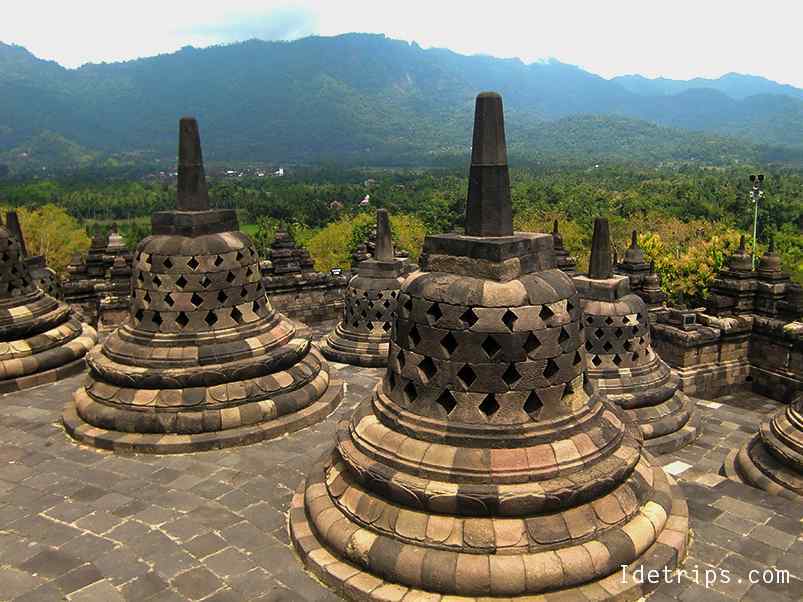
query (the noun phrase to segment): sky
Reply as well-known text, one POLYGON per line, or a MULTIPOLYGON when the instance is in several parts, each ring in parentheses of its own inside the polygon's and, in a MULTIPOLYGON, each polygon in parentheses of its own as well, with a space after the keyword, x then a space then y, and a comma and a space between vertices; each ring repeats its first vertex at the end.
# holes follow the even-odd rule
POLYGON ((54 60, 69 68, 89 62, 117 61, 175 51, 185 45, 200 47, 249 39, 290 40, 310 35, 334 35, 353 31, 379 33, 429 47, 447 48, 465 54, 486 54, 499 57, 518 57, 528 63, 552 57, 606 77, 635 73, 650 77, 688 78, 717 77, 729 72, 750 73, 803 88, 803 38, 800 34, 803 4, 797 0, 602 0, 495 0, 489 4, 495 15, 475 0, 301 0, 293 3, 285 0, 84 0, 4 0, 0 30, 0 42, 20 44, 42 59, 54 60))

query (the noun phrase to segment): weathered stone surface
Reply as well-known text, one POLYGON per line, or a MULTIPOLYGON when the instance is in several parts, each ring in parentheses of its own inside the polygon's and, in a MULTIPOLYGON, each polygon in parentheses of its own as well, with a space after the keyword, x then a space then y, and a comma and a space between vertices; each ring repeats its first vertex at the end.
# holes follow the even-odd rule
MULTIPOLYGON (((582 305, 588 376, 603 395, 624 409, 625 413, 639 425, 645 440, 645 447, 654 453, 665 453, 679 448, 693 441, 700 433, 699 418, 695 410, 696 401, 679 389, 679 379, 652 349, 648 309, 643 299, 629 291, 629 277, 614 275, 607 278, 575 276, 582 305)), ((611 241, 599 241, 598 237, 608 237, 607 220, 598 218, 595 223, 590 265, 604 264, 594 253, 607 253, 611 241)), ((625 259, 632 265, 644 260, 637 246, 635 230, 631 246, 625 259)))
MULTIPOLYGON (((683 496, 642 447, 642 433, 620 410, 595 391, 585 375, 585 351, 580 302, 570 277, 556 268, 551 235, 464 236, 455 234, 427 238, 423 270, 407 277, 399 292, 386 375, 350 418, 337 426, 334 448, 313 465, 290 505, 290 535, 304 562, 321 579, 349 598, 379 600, 390 590, 412 600, 464 597, 556 595, 578 600, 590 586, 604 598, 637 599, 648 591, 632 578, 621 579, 620 565, 673 569, 684 556, 688 534, 688 514, 683 496), (501 279, 495 269, 513 258, 517 262, 501 279)), ((480 200, 495 206, 488 219, 506 212, 496 210, 511 202, 502 189, 480 200)), ((488 162, 503 156, 498 147, 487 158, 488 162)), ((483 128, 488 115, 479 115, 475 127, 483 128)), ((495 130, 493 139, 504 141, 504 134, 495 130)), ((487 110, 478 100, 478 113, 487 110)))
POLYGON ((85 353, 97 342, 97 334, 91 326, 81 323, 66 304, 48 295, 38 287, 31 274, 23 253, 19 225, 15 216, 10 219, 16 235, 0 224, 0 392, 5 393, 54 381, 83 369, 85 353))
POLYGON ((185 164, 189 171, 179 182, 178 198, 184 200, 183 210, 154 214, 153 234, 142 241, 136 250, 131 278, 131 305, 129 319, 89 355, 90 378, 65 408, 64 423, 69 433, 80 441, 109 449, 164 453, 175 453, 250 443, 310 424, 328 414, 340 398, 341 383, 330 382, 328 365, 308 340, 297 335, 295 325, 275 311, 266 295, 259 268, 259 258, 250 239, 237 230, 236 215, 232 210, 211 210, 203 203, 205 184, 196 180, 204 176, 196 124, 182 119, 179 165, 185 164))
POLYGON ((377 242, 375 259, 366 259, 358 264, 356 275, 352 277, 346 290, 343 319, 322 343, 321 350, 324 356, 333 361, 364 366, 386 366, 393 319, 397 309, 399 291, 409 268, 406 261, 395 258, 387 212, 381 209, 377 211, 377 242))

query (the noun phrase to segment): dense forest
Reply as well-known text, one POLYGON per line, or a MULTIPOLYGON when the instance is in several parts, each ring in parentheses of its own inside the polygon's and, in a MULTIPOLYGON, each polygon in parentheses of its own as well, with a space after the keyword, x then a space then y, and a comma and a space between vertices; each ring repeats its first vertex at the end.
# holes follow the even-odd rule
POLYGON ((173 160, 176 119, 185 113, 199 117, 208 158, 214 161, 259 161, 287 164, 337 162, 341 164, 414 167, 440 165, 466 157, 474 95, 485 88, 499 91, 505 99, 507 130, 511 154, 529 162, 556 160, 584 165, 612 162, 638 164, 685 162, 722 165, 770 161, 803 166, 803 101, 800 90, 758 78, 736 75, 699 84, 683 82, 673 87, 656 80, 608 80, 571 65, 553 61, 526 64, 519 60, 463 55, 444 49, 424 49, 415 44, 370 34, 347 34, 333 37, 311 37, 291 42, 250 41, 201 49, 186 47, 178 52, 119 63, 91 64, 72 70, 38 59, 22 47, 0 44, 0 176, 49 172, 55 169, 122 168, 173 160))
MULTIPOLYGON (((753 207, 748 196, 750 184, 745 169, 689 167, 670 169, 601 166, 584 169, 521 167, 511 171, 512 195, 516 225, 521 230, 545 230, 558 218, 568 249, 585 265, 594 216, 607 216, 611 220, 615 246, 621 257, 627 244, 631 228, 638 228, 643 246, 654 260, 675 302, 698 303, 704 299, 711 279, 742 233, 752 233, 753 207)), ((210 193, 214 206, 238 209, 242 228, 256 237, 264 252, 279 221, 289 226, 297 241, 309 248, 319 270, 348 265, 350 254, 377 207, 385 207, 395 216, 394 227, 398 243, 416 256, 424 235, 462 228, 467 183, 464 169, 415 170, 345 169, 331 167, 291 171, 284 177, 246 178, 210 178, 210 193), (358 203, 368 195, 367 208, 358 203)), ((54 206, 61 208, 83 233, 117 223, 132 246, 148 234, 150 213, 174 207, 175 182, 169 181, 133 181, 38 180, 0 183, 0 205, 33 210, 54 206)), ((774 238, 786 270, 803 283, 803 172, 791 169, 776 169, 766 173, 764 202, 759 206, 758 227, 759 253, 774 238)), ((57 268, 63 268, 69 258, 50 261, 57 268)))

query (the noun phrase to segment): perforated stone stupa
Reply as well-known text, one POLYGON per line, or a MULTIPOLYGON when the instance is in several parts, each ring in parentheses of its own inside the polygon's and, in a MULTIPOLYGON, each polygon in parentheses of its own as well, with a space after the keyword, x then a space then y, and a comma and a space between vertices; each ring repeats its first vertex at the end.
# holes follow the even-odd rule
POLYGON ((84 355, 97 343, 97 334, 91 326, 82 323, 76 318, 68 305, 46 294, 36 285, 25 262, 20 241, 4 226, 0 223, 0 394, 52 382, 81 371, 84 367, 84 355))
POLYGON ((574 282, 581 300, 584 317, 588 375, 601 392, 624 409, 626 414, 638 424, 645 439, 645 447, 655 453, 665 453, 681 447, 696 438, 700 433, 699 417, 695 411, 695 401, 679 389, 679 379, 652 349, 648 309, 643 299, 631 292, 628 277, 612 274, 611 249, 607 220, 598 218, 594 226, 589 274, 575 276, 574 282))
POLYGON ((570 275, 576 275, 576 259, 570 255, 568 251, 564 246, 562 237, 559 231, 559 227, 558 220, 554 220, 552 234, 554 251, 556 259, 556 267, 557 267, 570 275))
POLYGON ((7 227, 11 233, 19 242, 22 256, 35 285, 42 290, 46 294, 57 299, 61 299, 63 295, 61 280, 54 270, 47 266, 45 257, 42 255, 31 255, 28 253, 27 246, 18 216, 15 210, 7 212, 7 227))
POLYGON ((654 308, 659 306, 667 300, 667 294, 661 290, 659 277, 655 272, 654 264, 647 261, 643 251, 638 243, 637 231, 633 229, 631 237, 631 244, 625 252, 623 260, 614 266, 614 272, 629 277, 630 291, 642 298, 649 308, 654 308))
POLYGON ((309 570, 348 597, 359 600, 438 600, 450 596, 515 598, 557 591, 555 600, 637 599, 655 585, 637 583, 631 572, 637 568, 673 568, 684 558, 688 531, 687 506, 676 484, 641 451, 641 433, 619 408, 600 397, 585 379, 581 304, 571 278, 556 268, 551 234, 513 233, 501 97, 485 92, 477 97, 465 233, 426 237, 420 272, 412 273, 402 286, 386 376, 349 421, 338 424, 335 447, 316 463, 291 503, 290 524, 291 538, 309 570))
POLYGON ((251 443, 306 426, 325 417, 340 399, 343 385, 330 379, 328 364, 306 338, 297 337, 294 326, 272 307, 260 278, 259 259, 251 239, 239 231, 235 210, 210 210, 196 120, 184 117, 180 123, 177 210, 155 213, 152 219, 152 235, 144 239, 136 249, 132 279, 133 298, 129 320, 109 336, 102 347, 98 347, 87 357, 91 378, 74 394, 74 401, 66 406, 63 419, 68 432, 78 440, 104 448, 163 453, 184 452, 251 443))
POLYGON ((359 262, 356 275, 350 279, 345 295, 344 318, 324 340, 321 349, 324 355, 330 360, 362 366, 386 366, 387 362, 393 315, 396 311, 398 293, 404 280, 406 261, 395 259, 387 210, 379 209, 377 213, 377 234, 373 257, 359 262))

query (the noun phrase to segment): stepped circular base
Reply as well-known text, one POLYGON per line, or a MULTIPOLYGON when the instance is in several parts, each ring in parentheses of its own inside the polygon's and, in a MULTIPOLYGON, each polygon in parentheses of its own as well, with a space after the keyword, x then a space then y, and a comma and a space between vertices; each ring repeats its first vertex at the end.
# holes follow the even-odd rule
POLYGON ((80 442, 100 448, 120 452, 168 454, 197 452, 256 443, 263 440, 270 439, 301 429, 321 421, 333 411, 342 399, 343 393, 343 382, 333 378, 329 382, 329 386, 321 398, 300 410, 265 422, 218 431, 183 435, 121 432, 97 428, 86 422, 78 415, 74 402, 70 400, 65 406, 62 419, 66 432, 80 442))
POLYGON ((763 490, 771 494, 781 496, 799 502, 803 502, 803 476, 779 461, 764 448, 760 437, 757 433, 747 444, 740 449, 731 451, 726 457, 723 464, 722 471, 726 477, 763 490), (761 458, 761 463, 773 473, 774 479, 758 467, 753 458, 753 454, 759 454, 761 458), (797 482, 800 487, 797 491, 786 487, 780 483, 792 484, 797 482))
MULTIPOLYGON (((481 597, 461 594, 461 590, 479 578, 474 569, 461 574, 460 565, 449 560, 451 554, 434 548, 417 560, 406 551, 410 545, 405 544, 389 558, 394 572, 409 575, 419 575, 420 585, 403 585, 386 580, 365 570, 373 551, 376 538, 358 536, 365 531, 338 516, 335 508, 323 509, 319 517, 330 525, 326 535, 339 539, 353 534, 348 547, 351 558, 347 560, 334 555, 323 543, 314 522, 307 512, 309 500, 320 510, 319 498, 326 494, 319 484, 302 483, 293 498, 289 516, 289 532, 295 547, 306 567, 326 584, 351 600, 384 600, 436 601, 448 599, 455 602, 487 600, 486 596, 504 596, 505 600, 543 600, 543 595, 522 592, 543 589, 547 599, 552 595, 558 599, 635 601, 655 589, 659 584, 641 583, 633 576, 637 569, 652 570, 674 569, 684 560, 688 541, 688 509, 682 493, 672 479, 666 474, 667 495, 671 500, 671 508, 662 532, 624 571, 612 563, 612 552, 599 542, 591 541, 584 545, 587 560, 561 569, 561 561, 552 566, 517 555, 470 553, 458 555, 458 564, 464 556, 468 567, 485 566, 491 590, 481 597), (593 574, 598 568, 610 565, 607 575, 575 586, 561 589, 559 584, 544 588, 544 583, 575 578, 586 570, 593 574)), ((313 473, 322 470, 330 456, 327 452, 313 468, 313 473)))
POLYGON ((681 448, 697 439, 702 433, 701 416, 694 409, 689 419, 683 427, 673 432, 647 439, 645 433, 645 439, 643 445, 644 449, 655 455, 666 454, 681 448))
POLYGON ((322 340, 320 346, 321 353, 328 359, 332 361, 364 367, 387 367, 388 357, 390 344, 388 340, 373 339, 369 336, 352 334, 342 329, 342 324, 338 324, 335 330, 322 340))
POLYGON ((74 375, 79 374, 85 370, 86 365, 84 357, 80 357, 74 360, 56 368, 37 373, 0 382, 0 394, 4 394, 27 389, 45 384, 49 384, 74 375))

